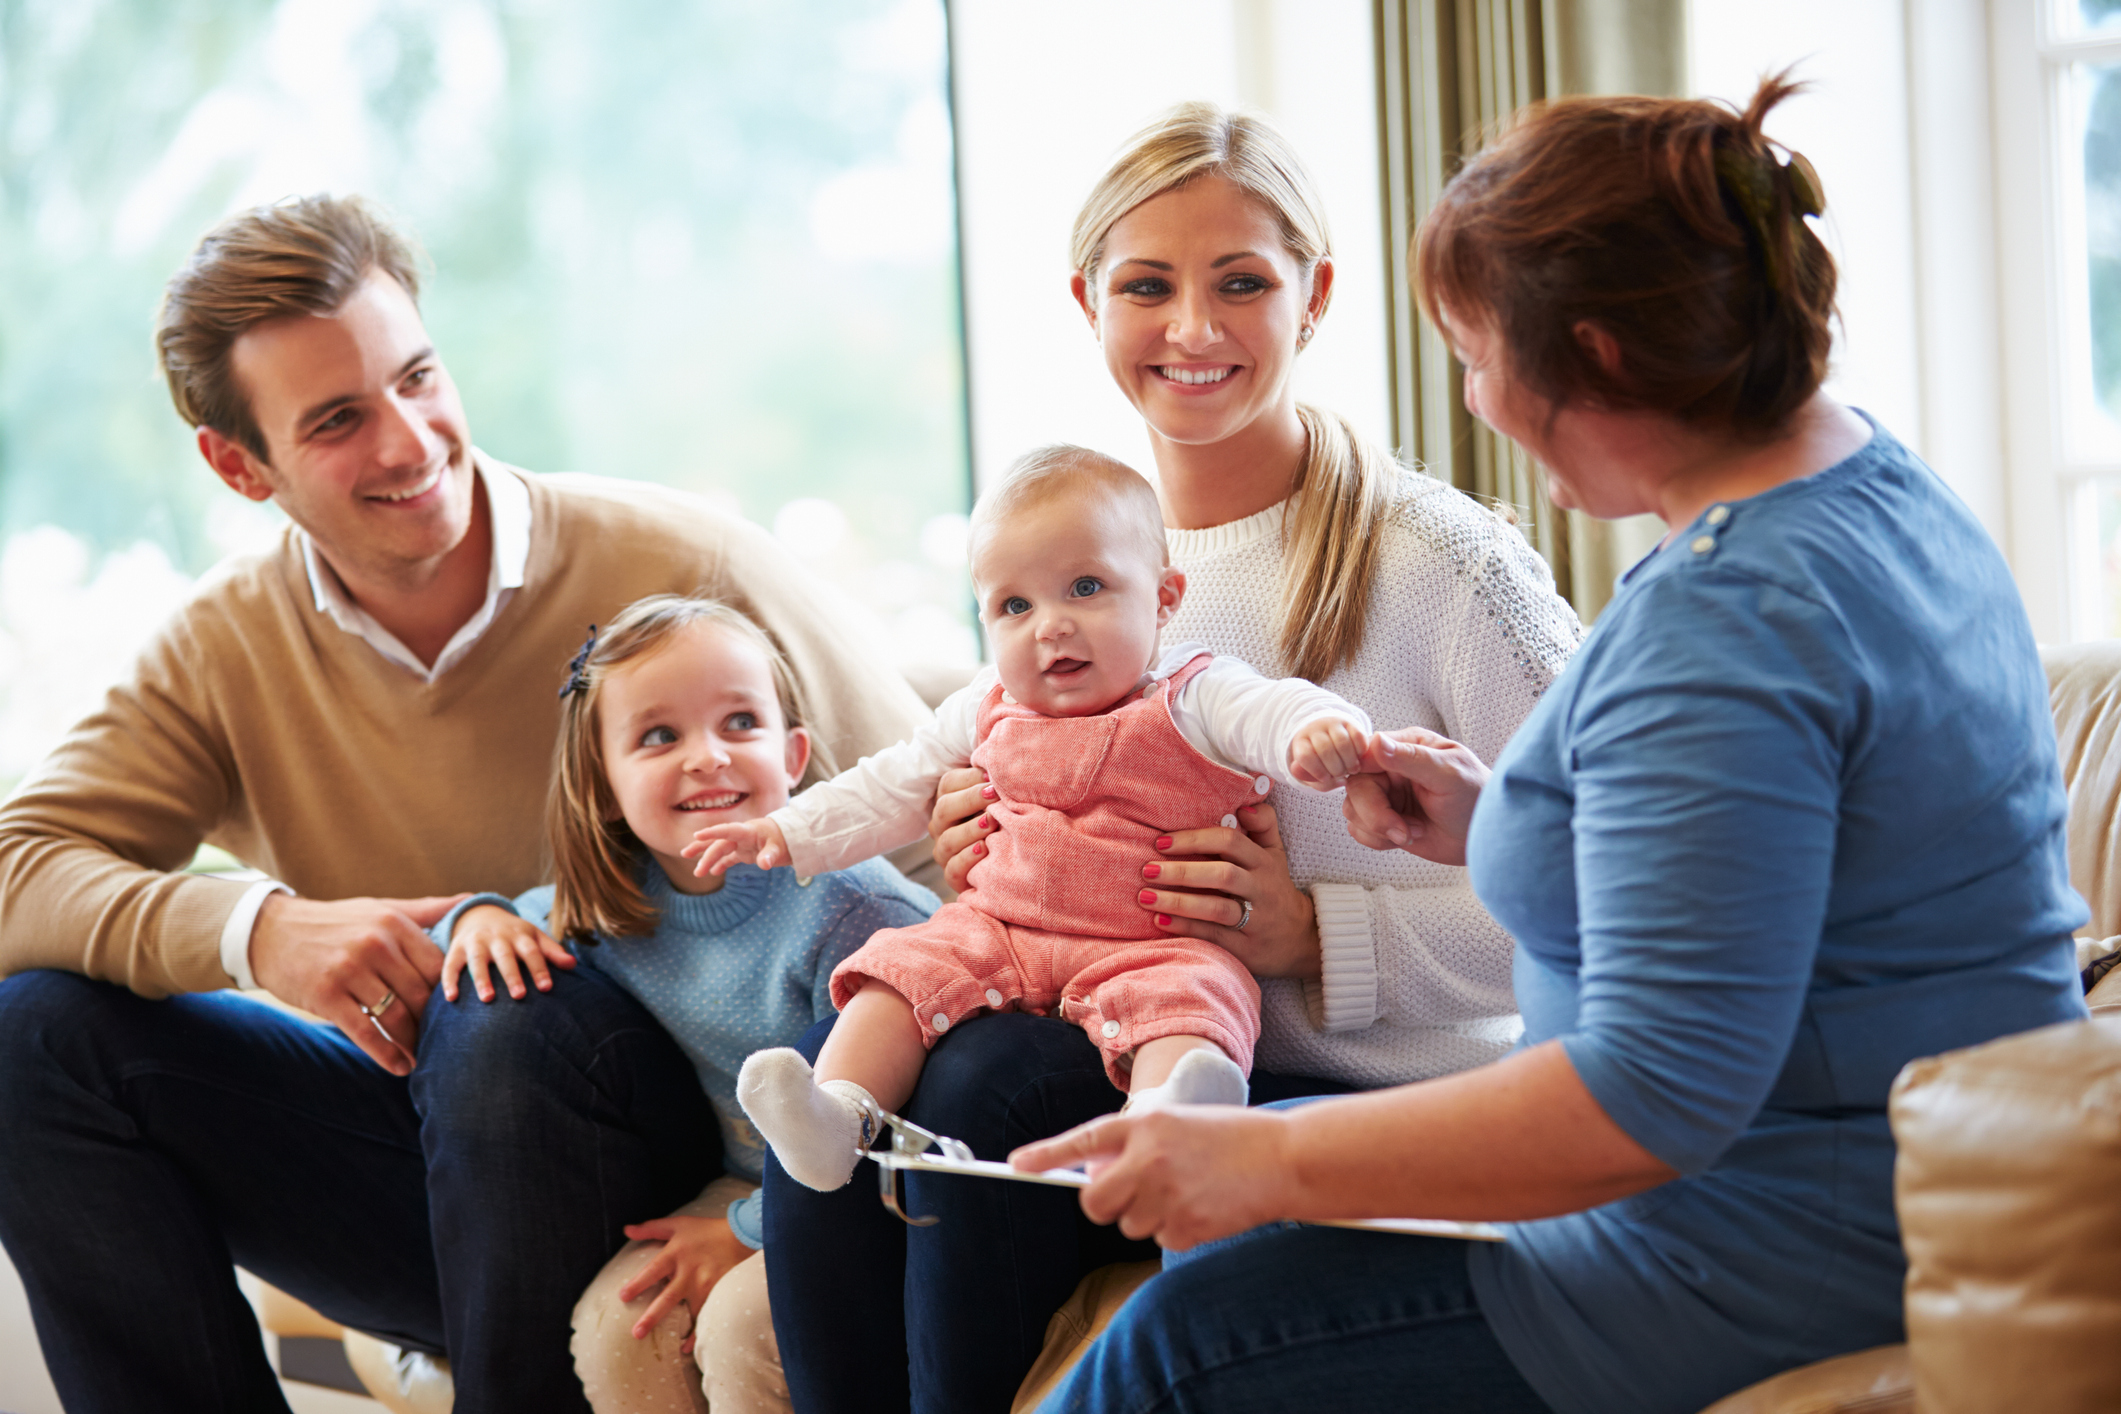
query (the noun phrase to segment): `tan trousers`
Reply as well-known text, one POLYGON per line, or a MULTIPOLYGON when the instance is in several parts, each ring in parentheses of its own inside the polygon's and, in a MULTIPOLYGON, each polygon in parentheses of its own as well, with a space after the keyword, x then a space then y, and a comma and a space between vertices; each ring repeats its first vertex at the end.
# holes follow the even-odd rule
MULTIPOLYGON (((694 1323, 684 1309, 673 1310, 643 1339, 632 1338, 631 1327, 653 1299, 653 1290, 630 1303, 619 1302, 616 1292, 659 1250, 661 1243, 632 1241, 610 1260, 585 1291, 574 1312, 571 1349, 587 1398, 597 1414, 790 1414, 791 1407, 771 1323, 763 1252, 754 1254, 718 1281, 698 1317, 694 1354, 680 1354, 680 1346, 694 1323)), ((721 1216, 729 1204, 753 1191, 749 1183, 723 1176, 671 1216, 721 1216)))

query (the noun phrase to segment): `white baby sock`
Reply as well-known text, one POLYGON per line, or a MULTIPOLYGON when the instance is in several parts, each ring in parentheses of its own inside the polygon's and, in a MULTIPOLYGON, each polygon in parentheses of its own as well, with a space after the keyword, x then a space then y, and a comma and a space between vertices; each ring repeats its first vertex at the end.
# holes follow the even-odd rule
POLYGON ((880 1129, 881 1108, 863 1086, 844 1080, 817 1082, 811 1067, 795 1049, 782 1047, 755 1052, 745 1060, 737 1080, 737 1095, 741 1106, 790 1175, 815 1190, 830 1192, 847 1184, 864 1150, 880 1129))
POLYGON ((1218 1050, 1204 1047, 1189 1051, 1180 1058, 1163 1084, 1131 1092, 1123 1112, 1136 1113, 1183 1104, 1218 1104, 1242 1106, 1248 1103, 1249 1091, 1246 1075, 1231 1059, 1218 1050))

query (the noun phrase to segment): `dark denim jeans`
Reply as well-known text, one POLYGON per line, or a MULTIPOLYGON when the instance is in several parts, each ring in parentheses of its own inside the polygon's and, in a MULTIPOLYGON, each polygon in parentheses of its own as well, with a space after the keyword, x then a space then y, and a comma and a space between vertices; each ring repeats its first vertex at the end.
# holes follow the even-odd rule
MULTIPOLYGON (((875 1165, 862 1163, 849 1186, 824 1195, 796 1183, 769 1158, 765 1175, 767 1263, 775 1330, 797 1414, 917 1410, 925 1414, 1005 1411, 1043 1345, 1046 1324, 1086 1272, 1111 1262, 1153 1259, 1159 1249, 1084 1219, 1074 1190, 967 1177, 907 1176, 908 1211, 941 1217, 933 1227, 908 1228, 880 1205, 875 1165)), ((1098 1051, 1073 1023, 1002 1012, 952 1027, 933 1049, 905 1117, 968 1143, 980 1159, 1003 1159, 1011 1149, 1114 1111, 1124 1098, 1107 1080, 1098 1051)), ((1335 1083, 1254 1074, 1254 1102, 1343 1090, 1335 1083)), ((798 1047, 813 1061, 832 1023, 814 1027, 798 1047)))
POLYGON ((1168 1254, 1162 1272, 1134 1294, 1064 1382, 1041 1406, 1040 1414, 1206 1414, 1273 1414, 1292 1409, 1418 1410, 1425 1414, 1550 1414, 1549 1407, 1520 1376, 1482 1316, 1467 1273, 1466 1242, 1276 1223, 1183 1253, 1168 1254))
POLYGON ((24 1280, 48 1368, 69 1411, 286 1411, 231 1265, 237 1263, 347 1325, 452 1358, 459 1411, 587 1411, 569 1354, 569 1315, 584 1286, 622 1242, 621 1224, 663 1214, 692 1196, 719 1170, 719 1131, 689 1062, 646 1011, 611 981, 583 968, 523 1002, 431 1001, 410 1081, 379 1069, 338 1033, 226 992, 153 1001, 67 972, 31 971, 0 982, 0 1238, 24 1280))

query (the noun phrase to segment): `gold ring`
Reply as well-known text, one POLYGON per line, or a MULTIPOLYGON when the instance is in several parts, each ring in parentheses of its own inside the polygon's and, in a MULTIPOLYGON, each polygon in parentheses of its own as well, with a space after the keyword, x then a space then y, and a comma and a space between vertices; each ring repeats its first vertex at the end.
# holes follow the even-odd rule
POLYGON ((394 991, 387 990, 381 999, 371 1006, 367 1005, 359 1005, 360 1011, 372 1020, 379 1019, 396 1000, 394 991))

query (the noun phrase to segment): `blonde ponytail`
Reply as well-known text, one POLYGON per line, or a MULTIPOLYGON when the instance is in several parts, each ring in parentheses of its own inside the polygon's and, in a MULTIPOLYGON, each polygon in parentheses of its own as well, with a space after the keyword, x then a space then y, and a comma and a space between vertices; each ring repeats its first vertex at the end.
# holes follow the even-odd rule
POLYGON ((1282 617, 1278 633, 1283 672, 1318 682, 1355 659, 1364 637, 1382 531, 1402 471, 1395 459, 1359 434, 1341 415, 1300 403, 1296 409, 1307 435, 1307 451, 1296 476, 1294 504, 1283 528, 1282 617))

